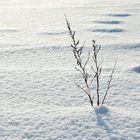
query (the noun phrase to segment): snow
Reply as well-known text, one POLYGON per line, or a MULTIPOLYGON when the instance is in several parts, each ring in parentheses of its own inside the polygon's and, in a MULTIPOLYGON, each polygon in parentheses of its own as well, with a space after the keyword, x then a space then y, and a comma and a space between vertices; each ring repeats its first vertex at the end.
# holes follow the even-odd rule
POLYGON ((111 0, 76 0, 59 0, 55 1, 49 0, 26 0, 22 1, 14 0, 0 0, 0 15, 1 19, 0 26, 0 140, 109 140, 140 140, 140 61, 140 19, 140 1, 136 0, 128 0, 124 1, 120 0, 115 1, 111 0), (86 95, 79 89, 75 85, 73 80, 80 81, 80 74, 74 69, 75 63, 71 49, 68 45, 70 44, 70 40, 66 26, 64 14, 66 14, 76 32, 77 37, 81 40, 81 44, 85 41, 86 48, 85 53, 94 37, 101 46, 102 44, 101 56, 104 61, 103 65, 104 69, 102 88, 101 92, 104 93, 109 72, 113 65, 116 59, 117 65, 113 80, 113 87, 110 91, 104 106, 92 108, 86 95))

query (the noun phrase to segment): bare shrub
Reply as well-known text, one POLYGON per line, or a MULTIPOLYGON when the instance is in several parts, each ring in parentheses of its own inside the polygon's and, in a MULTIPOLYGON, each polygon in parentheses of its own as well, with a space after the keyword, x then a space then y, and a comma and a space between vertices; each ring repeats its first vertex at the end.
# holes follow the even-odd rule
POLYGON ((72 39, 72 43, 70 45, 73 51, 74 57, 76 61, 77 67, 75 67, 76 70, 80 73, 81 73, 82 78, 84 82, 85 86, 82 86, 76 82, 75 81, 76 86, 86 93, 86 94, 88 97, 90 103, 93 108, 94 102, 94 96, 96 96, 96 102, 97 106, 103 105, 104 104, 109 91, 112 86, 111 84, 112 80, 116 65, 116 61, 111 72, 111 74, 108 81, 106 90, 102 100, 99 98, 101 98, 100 89, 100 76, 102 72, 102 65, 103 61, 99 62, 98 59, 99 61, 98 55, 100 51, 101 47, 101 46, 96 44, 95 40, 93 38, 92 45, 92 51, 88 51, 90 52, 88 53, 85 61, 83 61, 82 55, 85 44, 84 44, 81 46, 78 39, 77 41, 75 37, 76 32, 71 29, 71 27, 70 22, 69 22, 66 17, 66 22, 70 37, 72 39), (87 66, 88 63, 90 63, 91 68, 93 72, 92 77, 93 78, 89 78, 90 73, 89 75, 88 71, 89 69, 87 66), (96 87, 96 93, 92 93, 91 87, 93 86, 96 87), (94 63, 93 67, 90 60, 91 58, 93 65, 94 63))

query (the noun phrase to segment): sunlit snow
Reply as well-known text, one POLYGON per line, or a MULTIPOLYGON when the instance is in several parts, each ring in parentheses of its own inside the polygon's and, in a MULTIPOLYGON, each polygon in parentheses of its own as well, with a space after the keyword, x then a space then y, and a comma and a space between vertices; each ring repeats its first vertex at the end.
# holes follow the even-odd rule
POLYGON ((49 0, 0 0, 0 140, 140 140, 140 0, 49 0), (103 65, 104 69, 102 88, 103 92, 106 87, 107 74, 116 59, 117 65, 113 80, 113 87, 110 92, 104 106, 100 108, 91 108, 87 96, 79 89, 74 85, 74 79, 80 80, 80 74, 74 69, 75 63, 71 49, 69 45, 71 41, 69 37, 64 14, 69 19, 74 30, 76 30, 76 36, 80 39, 81 43, 85 42, 86 47, 90 46, 94 37, 97 43, 102 45, 101 56, 104 61, 103 65))

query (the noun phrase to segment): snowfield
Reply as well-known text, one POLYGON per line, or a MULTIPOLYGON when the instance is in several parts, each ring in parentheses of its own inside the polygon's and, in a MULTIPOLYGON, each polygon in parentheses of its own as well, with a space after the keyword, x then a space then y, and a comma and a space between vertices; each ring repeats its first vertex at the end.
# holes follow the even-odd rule
POLYGON ((70 0, 59 0, 55 1, 49 0, 26 0, 22 1, 16 0, 1 0, 0 3, 0 140, 140 140, 140 0, 119 0, 115 1, 111 0, 70 0), (69 45, 71 41, 68 35, 64 15, 66 14, 71 23, 72 27, 77 31, 77 38, 86 43, 86 47, 85 52, 91 44, 92 39, 95 38, 98 43, 102 45, 101 55, 101 59, 104 59, 104 70, 102 86, 102 94, 106 87, 105 83, 108 77, 108 72, 112 67, 116 59, 117 67, 114 75, 113 82, 114 87, 110 91, 104 106, 100 107, 91 108, 86 95, 74 85, 74 79, 80 80, 80 74, 74 69, 75 65, 75 61, 73 57, 72 51, 69 45))

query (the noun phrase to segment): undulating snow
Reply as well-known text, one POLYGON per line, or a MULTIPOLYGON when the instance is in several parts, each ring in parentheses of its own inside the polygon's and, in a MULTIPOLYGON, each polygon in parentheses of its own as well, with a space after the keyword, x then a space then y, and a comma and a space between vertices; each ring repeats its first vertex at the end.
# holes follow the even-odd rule
POLYGON ((1 0, 0 3, 0 140, 140 140, 140 29, 140 0, 119 0, 115 1, 111 0, 70 0, 7 0, 1 0), (80 81, 80 74, 74 69, 75 65, 75 61, 73 57, 72 51, 69 45, 71 41, 68 35, 65 20, 65 13, 70 21, 72 26, 76 31, 77 38, 81 39, 81 43, 85 42, 86 46, 85 53, 91 44, 92 39, 95 38, 98 44, 102 44, 101 57, 104 61, 103 65, 104 69, 101 94, 104 94, 109 72, 113 65, 116 59, 117 65, 113 80, 113 87, 110 91, 104 106, 91 108, 87 96, 79 89, 74 85, 74 79, 80 81))

